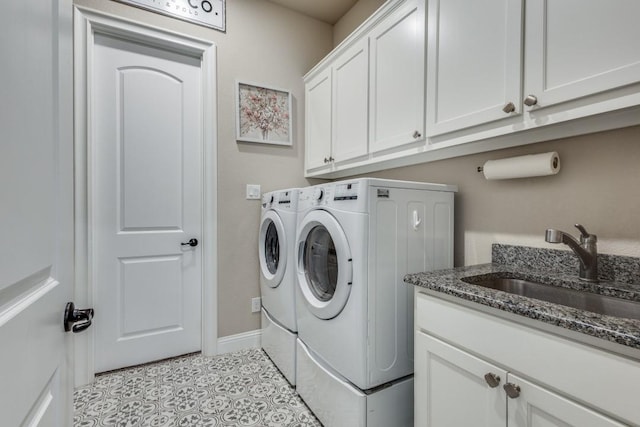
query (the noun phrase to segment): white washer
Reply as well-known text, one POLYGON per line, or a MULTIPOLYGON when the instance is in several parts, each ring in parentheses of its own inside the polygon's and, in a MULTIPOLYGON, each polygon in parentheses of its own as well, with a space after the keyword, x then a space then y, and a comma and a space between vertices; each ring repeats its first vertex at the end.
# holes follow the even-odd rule
POLYGON ((295 362, 297 328, 295 298, 296 277, 295 272, 295 253, 294 249, 297 211, 298 189, 288 189, 265 193, 262 198, 262 210, 259 235, 260 283, 262 300, 261 321, 262 332, 261 336, 262 346, 265 351, 291 384, 296 385, 295 362))
POLYGON ((407 273, 453 267, 453 209, 455 186, 364 178, 326 184, 301 190, 298 202, 298 222, 296 243, 298 284, 296 298, 298 320, 297 391, 326 427, 343 426, 410 426, 413 422, 413 289, 402 281, 407 273))

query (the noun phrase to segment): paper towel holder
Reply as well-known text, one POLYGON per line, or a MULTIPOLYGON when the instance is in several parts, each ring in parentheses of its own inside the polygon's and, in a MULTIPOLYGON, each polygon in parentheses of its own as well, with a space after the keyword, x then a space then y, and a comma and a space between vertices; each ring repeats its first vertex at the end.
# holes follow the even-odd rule
MULTIPOLYGON (((559 159, 557 156, 553 158, 552 163, 554 168, 557 168, 558 166, 559 159)), ((484 171, 484 170, 483 166, 478 166, 477 168, 477 172, 480 173, 484 171)))
POLYGON ((552 175, 557 174, 560 170, 560 158, 556 151, 550 152, 524 155, 513 157, 487 161, 481 166, 477 166, 477 171, 482 173, 487 180, 495 180, 521 178, 528 178, 552 175))

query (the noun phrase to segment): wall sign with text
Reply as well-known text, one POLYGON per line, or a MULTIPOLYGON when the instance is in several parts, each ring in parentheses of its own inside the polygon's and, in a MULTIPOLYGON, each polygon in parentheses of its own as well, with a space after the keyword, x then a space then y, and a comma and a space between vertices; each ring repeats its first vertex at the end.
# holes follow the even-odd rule
POLYGON ((226 23, 225 0, 117 0, 117 1, 128 4, 187 21, 215 29, 224 32, 226 31, 226 23))

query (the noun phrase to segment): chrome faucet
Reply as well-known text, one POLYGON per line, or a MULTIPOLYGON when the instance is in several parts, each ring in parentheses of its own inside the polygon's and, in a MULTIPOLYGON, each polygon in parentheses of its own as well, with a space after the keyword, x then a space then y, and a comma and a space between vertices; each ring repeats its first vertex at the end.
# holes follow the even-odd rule
POLYGON ((553 229, 547 229, 545 235, 546 242, 553 243, 563 243, 569 246, 578 257, 580 262, 579 275, 580 280, 594 282, 598 282, 597 261, 597 235, 589 234, 583 226, 579 224, 574 225, 580 232, 580 242, 567 233, 553 229))

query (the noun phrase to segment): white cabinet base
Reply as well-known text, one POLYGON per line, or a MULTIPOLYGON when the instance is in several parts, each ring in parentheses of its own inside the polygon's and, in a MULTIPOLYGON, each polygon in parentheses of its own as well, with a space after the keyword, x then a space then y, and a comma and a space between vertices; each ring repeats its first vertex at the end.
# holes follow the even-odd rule
POLYGON ((296 372, 295 368, 296 352, 296 342, 297 334, 290 331, 285 328, 272 319, 263 307, 261 311, 261 344, 263 349, 285 377, 291 385, 296 386, 296 372))
POLYGON ((413 377, 398 381, 388 387, 384 386, 367 394, 357 388, 342 378, 319 360, 306 346, 303 342, 297 339, 297 369, 298 377, 297 392, 315 415, 325 427, 413 427, 413 377))

